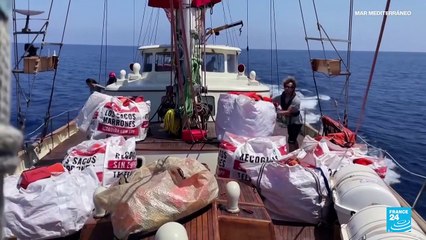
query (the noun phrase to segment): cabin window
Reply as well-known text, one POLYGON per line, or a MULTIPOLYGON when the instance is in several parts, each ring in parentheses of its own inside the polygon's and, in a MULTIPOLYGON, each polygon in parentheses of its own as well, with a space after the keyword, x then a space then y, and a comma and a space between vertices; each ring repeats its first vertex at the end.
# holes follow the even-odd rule
POLYGON ((150 72, 152 71, 153 55, 152 53, 145 53, 144 56, 143 62, 144 62, 143 66, 143 70, 141 71, 146 72, 150 72))
POLYGON ((237 73, 237 60, 236 55, 230 54, 231 55, 227 55, 227 71, 230 73, 237 73))
POLYGON ((155 56, 155 71, 159 72, 166 71, 170 71, 172 70, 171 59, 171 55, 168 51, 168 53, 157 53, 155 56))
POLYGON ((224 72, 224 54, 208 53, 205 55, 205 59, 206 63, 204 67, 203 65, 203 69, 208 72, 224 72))

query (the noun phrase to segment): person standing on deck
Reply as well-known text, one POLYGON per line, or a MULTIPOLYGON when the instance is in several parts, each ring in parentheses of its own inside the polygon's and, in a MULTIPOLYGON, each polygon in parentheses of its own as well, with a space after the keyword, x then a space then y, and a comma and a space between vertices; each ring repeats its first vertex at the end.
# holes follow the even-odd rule
POLYGON ((114 72, 110 72, 109 74, 109 78, 107 82, 107 86, 108 85, 115 83, 117 81, 116 74, 114 72))
POLYGON ((277 111, 277 115, 282 117, 286 126, 287 124, 288 135, 289 153, 295 150, 299 147, 298 145, 297 138, 300 132, 302 126, 302 122, 300 112, 300 106, 301 102, 299 97, 296 94, 296 78, 289 76, 283 82, 284 91, 282 93, 280 99, 280 103, 277 111))

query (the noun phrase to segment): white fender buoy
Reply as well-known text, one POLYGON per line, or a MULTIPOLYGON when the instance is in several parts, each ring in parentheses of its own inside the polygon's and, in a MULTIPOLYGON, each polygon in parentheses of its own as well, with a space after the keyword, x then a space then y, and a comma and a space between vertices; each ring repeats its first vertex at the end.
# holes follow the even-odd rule
POLYGON ((126 72, 123 68, 120 72, 120 80, 124 80, 126 75, 126 72))
POLYGON ((169 222, 164 224, 157 230, 155 237, 155 240, 188 240, 188 236, 186 230, 182 224, 175 222, 169 222))
POLYGON ((238 213, 240 210, 238 206, 238 202, 240 195, 240 188, 239 184, 235 181, 231 181, 226 184, 227 197, 228 199, 227 205, 227 209, 226 210, 231 213, 238 213))
POLYGON ((140 71, 141 67, 139 63, 134 63, 133 66, 133 74, 138 75, 140 74, 140 71))
POLYGON ((256 72, 255 71, 251 71, 249 75, 249 79, 252 80, 256 80, 256 72))

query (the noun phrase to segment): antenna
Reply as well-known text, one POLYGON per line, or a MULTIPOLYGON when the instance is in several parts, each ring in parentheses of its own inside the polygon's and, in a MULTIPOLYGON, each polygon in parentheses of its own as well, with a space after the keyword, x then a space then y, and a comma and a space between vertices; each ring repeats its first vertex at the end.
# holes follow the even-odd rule
POLYGON ((30 30, 29 25, 30 16, 40 15, 40 14, 44 13, 44 11, 26 10, 19 9, 15 9, 14 11, 21 14, 26 16, 26 21, 25 26, 22 30, 23 33, 27 33, 31 32, 31 28, 30 30))

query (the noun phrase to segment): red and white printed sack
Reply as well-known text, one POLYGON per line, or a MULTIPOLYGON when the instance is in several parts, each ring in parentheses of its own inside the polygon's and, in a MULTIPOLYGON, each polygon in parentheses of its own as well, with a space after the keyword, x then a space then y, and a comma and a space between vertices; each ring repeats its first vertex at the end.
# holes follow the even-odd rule
POLYGON ((285 136, 256 137, 254 138, 245 137, 226 132, 220 144, 219 149, 217 173, 217 177, 231 178, 235 179, 250 180, 245 171, 241 166, 241 164, 247 162, 255 164, 261 164, 267 162, 277 161, 287 154, 286 146, 287 142, 285 136))
POLYGON ((142 98, 113 97, 110 101, 102 104, 98 109, 97 113, 95 113, 94 118, 93 128, 91 132, 91 139, 98 139, 105 138, 109 136, 114 136, 135 137, 136 141, 144 140, 147 134, 149 123, 150 101, 145 102, 142 98))
POLYGON ((121 136, 116 136, 105 139, 97 140, 87 140, 69 149, 66 156, 63 161, 64 167, 71 171, 71 170, 76 169, 83 170, 89 167, 94 169, 99 180, 103 186, 109 186, 116 181, 122 176, 129 176, 136 168, 137 162, 135 148, 136 143, 134 137, 126 140, 121 136))
POLYGON ((144 140, 147 134, 149 123, 150 101, 144 101, 142 97, 116 97, 94 92, 87 101, 77 117, 76 122, 80 130, 87 132, 91 139, 99 139, 106 138, 110 136, 123 136, 127 138, 135 137, 136 141, 144 140))

